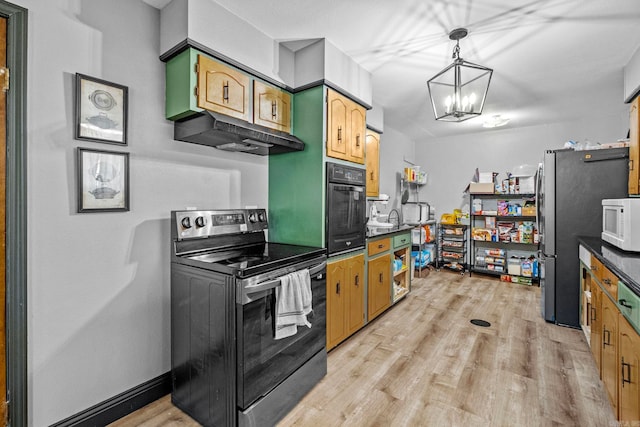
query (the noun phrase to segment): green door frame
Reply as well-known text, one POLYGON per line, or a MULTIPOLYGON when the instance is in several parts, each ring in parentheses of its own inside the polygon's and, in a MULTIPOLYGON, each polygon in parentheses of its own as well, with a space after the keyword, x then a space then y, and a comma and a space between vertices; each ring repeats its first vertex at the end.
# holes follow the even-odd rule
POLYGON ((7 150, 6 185, 6 330, 7 397, 9 402, 9 418, 8 422, 10 426, 27 426, 27 282, 26 278, 27 268, 27 198, 26 126, 27 40, 27 10, 13 4, 0 0, 0 14, 8 19, 7 28, 7 66, 10 71, 10 88, 7 94, 7 129, 6 146, 7 150))

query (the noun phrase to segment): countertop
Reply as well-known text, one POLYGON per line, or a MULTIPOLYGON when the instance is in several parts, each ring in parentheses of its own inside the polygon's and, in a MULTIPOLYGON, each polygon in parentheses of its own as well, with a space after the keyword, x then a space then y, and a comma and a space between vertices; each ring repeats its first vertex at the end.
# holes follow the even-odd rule
POLYGON ((415 226, 409 225, 399 225, 401 226, 396 226, 389 228, 371 228, 367 227, 366 237, 367 239, 381 237, 407 231, 415 228, 415 226))
POLYGON ((619 277, 625 285, 637 295, 640 296, 640 253, 629 252, 621 250, 597 237, 578 237, 578 242, 587 249, 609 269, 619 277))

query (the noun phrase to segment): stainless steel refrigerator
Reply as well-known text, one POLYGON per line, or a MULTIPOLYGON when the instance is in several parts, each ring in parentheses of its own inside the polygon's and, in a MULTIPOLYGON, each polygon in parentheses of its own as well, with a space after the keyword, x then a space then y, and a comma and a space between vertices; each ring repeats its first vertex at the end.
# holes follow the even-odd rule
POLYGON ((540 265, 541 311, 545 320, 561 325, 579 328, 580 286, 578 244, 578 236, 600 236, 602 225, 602 213, 601 200, 605 198, 625 198, 628 193, 628 148, 577 151, 571 150, 551 150, 546 152, 538 174, 538 223, 540 239, 540 265))

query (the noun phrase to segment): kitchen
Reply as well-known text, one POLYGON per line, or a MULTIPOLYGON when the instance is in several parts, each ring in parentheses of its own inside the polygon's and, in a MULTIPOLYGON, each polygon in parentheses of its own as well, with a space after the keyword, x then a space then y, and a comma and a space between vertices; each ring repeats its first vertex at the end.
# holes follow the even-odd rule
MULTIPOLYGON (((29 10, 27 169, 28 238, 27 242, 28 344, 28 417, 32 425, 50 425, 166 373, 169 368, 169 210, 187 206, 208 207, 213 205, 229 207, 268 206, 268 160, 260 157, 223 152, 206 147, 173 141, 173 124, 164 119, 164 64, 159 60, 160 12, 142 2, 57 1, 41 2, 24 0, 13 2, 29 10), (78 146, 93 146, 73 139, 73 80, 77 71, 125 84, 130 88, 129 135, 132 192, 131 211, 125 214, 78 215, 75 208, 74 149, 78 146)), ((539 160, 544 149, 559 148, 579 130, 579 137, 605 141, 624 136, 629 107, 621 103, 619 90, 613 94, 594 92, 600 106, 592 106, 591 114, 571 121, 534 126, 524 132, 513 129, 434 139, 434 144, 417 144, 392 127, 385 127, 381 145, 382 192, 395 196, 396 172, 405 168, 404 158, 420 163, 433 176, 447 176, 452 185, 431 185, 428 196, 442 213, 458 206, 462 189, 477 166, 496 171, 533 159, 539 160), (456 175, 452 176, 450 158, 455 157, 456 175), (487 156, 487 152, 503 153, 487 156)), ((447 51, 439 59, 443 65, 449 60, 447 51)), ((434 120, 424 111, 425 120, 434 120)), ((272 50, 271 43, 262 49, 272 50)))

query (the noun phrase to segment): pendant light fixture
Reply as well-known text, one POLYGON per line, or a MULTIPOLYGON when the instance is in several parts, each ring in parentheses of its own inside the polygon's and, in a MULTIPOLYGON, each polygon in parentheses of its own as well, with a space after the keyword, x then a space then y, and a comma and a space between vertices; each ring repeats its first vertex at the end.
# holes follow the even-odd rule
POLYGON ((449 38, 456 41, 452 57, 455 61, 428 81, 428 89, 436 120, 459 122, 481 115, 493 70, 483 66, 471 63, 460 58, 459 40, 467 36, 468 32, 466 28, 458 28, 450 31, 449 38))

